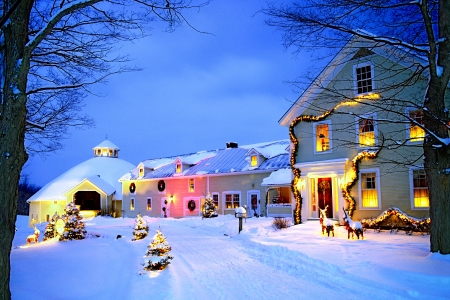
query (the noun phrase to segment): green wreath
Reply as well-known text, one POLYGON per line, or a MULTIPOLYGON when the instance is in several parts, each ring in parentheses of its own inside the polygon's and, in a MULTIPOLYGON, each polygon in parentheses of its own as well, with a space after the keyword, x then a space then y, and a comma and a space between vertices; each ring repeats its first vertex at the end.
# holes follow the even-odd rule
POLYGON ((188 209, 191 211, 195 210, 196 206, 196 204, 194 200, 190 200, 188 203, 188 209))
POLYGON ((129 187, 130 192, 133 193, 136 191, 136 186, 134 182, 132 182, 129 187))

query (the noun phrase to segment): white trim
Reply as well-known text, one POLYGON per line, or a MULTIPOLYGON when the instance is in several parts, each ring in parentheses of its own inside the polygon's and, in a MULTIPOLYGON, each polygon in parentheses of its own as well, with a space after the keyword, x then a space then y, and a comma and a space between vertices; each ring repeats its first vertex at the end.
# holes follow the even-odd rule
POLYGON ((418 170, 422 170, 424 169, 423 166, 411 166, 408 171, 409 175, 409 184, 410 196, 410 200, 411 210, 417 210, 419 211, 428 210, 430 209, 429 205, 428 207, 415 207, 414 200, 414 182, 413 171, 418 170))
POLYGON ((381 193, 380 178, 381 180, 379 168, 370 168, 368 169, 361 169, 358 175, 358 195, 359 201, 358 199, 359 205, 359 209, 362 210, 380 210, 382 206, 381 203, 382 199, 381 198, 381 193), (362 182, 361 178, 363 173, 376 173, 376 179, 375 183, 377 192, 377 196, 378 206, 376 207, 364 207, 362 203, 362 185, 361 187, 362 182))
POLYGON ((313 125, 313 139, 314 151, 314 155, 316 155, 327 154, 332 153, 332 125, 331 120, 326 120, 328 121, 314 122, 313 125), (316 127, 319 125, 324 125, 324 124, 328 125, 328 133, 329 145, 329 149, 326 151, 322 151, 318 152, 317 149, 317 140, 316 127))

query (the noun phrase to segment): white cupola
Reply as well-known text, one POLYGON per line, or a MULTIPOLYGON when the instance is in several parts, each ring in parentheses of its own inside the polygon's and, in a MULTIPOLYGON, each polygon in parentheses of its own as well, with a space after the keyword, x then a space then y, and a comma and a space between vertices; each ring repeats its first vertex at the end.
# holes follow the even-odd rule
POLYGON ((94 157, 109 157, 118 158, 118 153, 120 149, 113 143, 110 140, 106 140, 101 143, 95 147, 93 148, 94 152, 94 157))

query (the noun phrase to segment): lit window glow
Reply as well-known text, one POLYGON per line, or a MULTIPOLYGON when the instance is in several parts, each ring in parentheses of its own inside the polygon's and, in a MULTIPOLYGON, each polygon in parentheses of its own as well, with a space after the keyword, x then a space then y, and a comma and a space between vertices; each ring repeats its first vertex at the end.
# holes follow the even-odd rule
POLYGON ((362 205, 364 207, 372 208, 374 207, 378 207, 378 194, 376 186, 376 173, 372 172, 374 173, 361 173, 362 205))
POLYGON ((251 156, 251 165, 252 167, 256 167, 257 165, 257 157, 258 156, 255 155, 251 156))
POLYGON ((420 110, 409 111, 409 116, 412 121, 410 122, 409 129, 409 136, 410 142, 419 142, 423 141, 425 136, 425 132, 423 129, 420 125, 423 125, 423 112, 420 110))
POLYGON ((189 179, 189 192, 195 192, 195 182, 193 178, 189 179))
POLYGON ((361 119, 359 121, 359 143, 360 147, 367 147, 374 146, 375 144, 375 129, 373 116, 369 118, 361 119))
POLYGON ((330 150, 329 129, 329 128, 328 124, 320 124, 316 126, 316 152, 322 152, 330 150))
POLYGON ((413 177, 414 199, 414 206, 419 208, 424 208, 429 207, 429 196, 427 180, 425 170, 421 169, 419 170, 413 170, 413 177))

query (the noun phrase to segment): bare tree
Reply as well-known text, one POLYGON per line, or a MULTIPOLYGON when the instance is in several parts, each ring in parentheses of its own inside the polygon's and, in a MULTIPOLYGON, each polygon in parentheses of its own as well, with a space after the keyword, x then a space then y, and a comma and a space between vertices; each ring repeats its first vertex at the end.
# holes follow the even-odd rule
POLYGON ((10 299, 9 283, 10 275, 10 252, 15 229, 19 181, 21 170, 28 158, 27 151, 50 151, 60 147, 60 138, 70 126, 89 126, 93 121, 87 116, 81 114, 82 100, 90 91, 90 87, 111 75, 135 70, 124 65, 129 59, 125 56, 115 55, 116 45, 120 42, 133 40, 145 36, 150 22, 157 20, 165 22, 169 32, 181 24, 190 25, 181 13, 188 9, 200 9, 210 1, 206 0, 197 4, 188 0, 134 0, 70 0, 48 1, 22 0, 3 0, 0 5, 2 16, 0 38, 0 216, 0 299, 10 299))
MULTIPOLYGON (((413 104, 424 111, 423 122, 426 135, 423 146, 424 166, 428 181, 431 224, 431 252, 450 253, 450 184, 449 176, 450 164, 449 116, 445 104, 450 76, 450 5, 448 1, 431 0, 413 1, 376 1, 345 0, 341 1, 317 0, 307 0, 287 5, 276 6, 269 4, 263 11, 268 17, 267 24, 275 27, 283 32, 284 43, 285 47, 293 47, 298 54, 303 50, 320 51, 321 54, 339 49, 349 40, 350 36, 357 36, 372 41, 382 47, 389 44, 407 54, 424 58, 424 63, 412 65, 409 68, 415 68, 415 72, 406 81, 397 84, 396 89, 416 83, 421 76, 426 76, 426 82, 419 103, 402 104, 392 95, 392 107, 413 104)), ((379 107, 387 114, 386 107, 379 107)), ((398 111, 397 107, 390 112, 398 111)))

